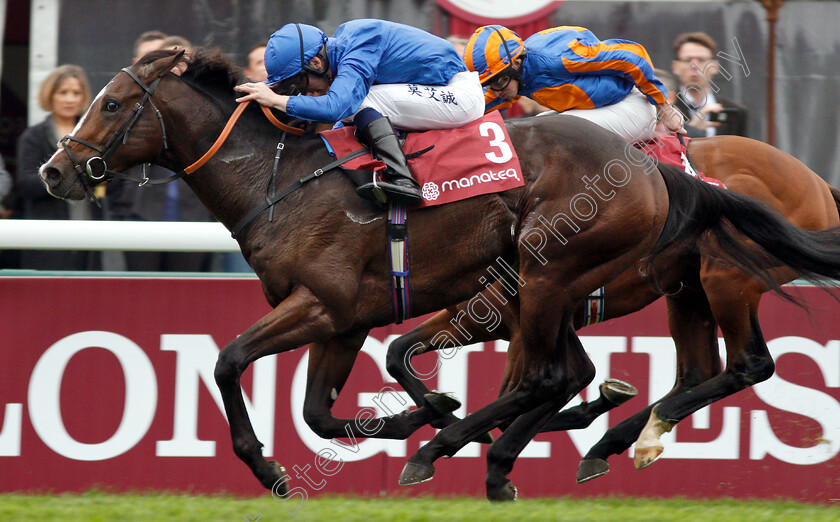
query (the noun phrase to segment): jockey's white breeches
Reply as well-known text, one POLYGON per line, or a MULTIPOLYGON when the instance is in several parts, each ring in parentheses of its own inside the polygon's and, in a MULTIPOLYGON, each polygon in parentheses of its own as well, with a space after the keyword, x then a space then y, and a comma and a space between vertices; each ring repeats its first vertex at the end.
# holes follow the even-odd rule
MULTIPOLYGON (((590 121, 606 129, 614 132, 630 143, 646 142, 654 137, 657 117, 656 109, 638 89, 634 88, 624 99, 617 103, 592 109, 575 109, 564 111, 563 114, 573 115, 590 121)), ((539 114, 557 114, 553 110, 539 114)))
MULTIPOLYGON (((455 75, 446 86, 428 86, 412 84, 385 84, 373 85, 358 110, 371 107, 389 118, 394 127, 409 130, 423 130, 453 128, 459 127, 480 118, 484 113, 484 94, 477 72, 462 72, 455 75)), ((347 124, 353 119, 344 119, 347 124)))

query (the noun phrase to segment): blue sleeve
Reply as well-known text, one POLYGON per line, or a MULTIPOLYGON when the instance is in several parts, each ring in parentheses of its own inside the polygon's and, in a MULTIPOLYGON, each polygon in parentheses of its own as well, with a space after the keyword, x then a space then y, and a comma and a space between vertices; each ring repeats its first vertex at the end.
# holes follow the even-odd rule
POLYGON ((574 74, 587 75, 606 74, 620 76, 634 83, 646 96, 652 104, 662 104, 667 102, 667 91, 663 84, 655 77, 651 60, 645 48, 639 44, 629 41, 616 39, 600 42, 593 38, 588 41, 583 39, 574 40, 568 44, 569 51, 563 53, 563 64, 566 70, 574 74))
POLYGON ((336 122, 355 113, 368 93, 376 78, 382 51, 381 36, 375 33, 366 33, 363 39, 354 40, 354 45, 341 55, 332 66, 336 75, 326 95, 318 97, 304 96, 297 96, 289 99, 286 112, 291 116, 302 119, 321 122, 336 122))

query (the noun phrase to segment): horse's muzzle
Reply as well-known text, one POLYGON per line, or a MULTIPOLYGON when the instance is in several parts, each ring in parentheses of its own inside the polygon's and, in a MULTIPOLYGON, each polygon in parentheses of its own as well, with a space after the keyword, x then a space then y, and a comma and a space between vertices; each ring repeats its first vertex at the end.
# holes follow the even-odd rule
POLYGON ((74 182, 75 176, 66 176, 60 168, 47 163, 40 168, 39 173, 41 179, 47 191, 55 197, 62 199, 68 199, 75 200, 82 199, 86 196, 83 187, 76 187, 77 183, 74 182))

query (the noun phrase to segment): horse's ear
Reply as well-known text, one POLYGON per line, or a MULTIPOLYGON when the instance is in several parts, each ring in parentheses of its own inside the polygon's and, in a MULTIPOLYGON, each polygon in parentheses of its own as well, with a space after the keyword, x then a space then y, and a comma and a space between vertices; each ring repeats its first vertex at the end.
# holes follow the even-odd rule
POLYGON ((151 78, 155 79, 164 75, 175 68, 180 62, 184 61, 185 50, 181 49, 176 54, 158 59, 148 65, 151 69, 151 78))

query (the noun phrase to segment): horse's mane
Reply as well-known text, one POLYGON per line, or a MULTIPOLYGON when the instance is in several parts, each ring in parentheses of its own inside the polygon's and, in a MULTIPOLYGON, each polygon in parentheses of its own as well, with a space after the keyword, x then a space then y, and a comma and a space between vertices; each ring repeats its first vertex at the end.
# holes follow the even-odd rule
MULTIPOLYGON (((185 55, 183 60, 187 67, 180 76, 182 80, 198 90, 210 96, 219 104, 226 107, 231 107, 236 94, 233 90, 233 87, 245 81, 245 77, 240 67, 228 60, 219 49, 210 49, 196 48, 189 55, 185 55)), ((175 50, 157 50, 146 55, 138 61, 138 65, 143 65, 151 63, 162 58, 171 57, 180 52, 175 50)))
MULTIPOLYGON (((238 85, 248 80, 239 66, 229 61, 218 48, 214 49, 195 48, 190 54, 183 57, 183 61, 188 67, 180 74, 180 78, 194 89, 208 96, 218 105, 232 112, 236 105, 235 99, 241 95, 232 89, 238 85)), ((171 50, 157 50, 146 55, 138 61, 138 65, 145 65, 160 59, 174 56, 181 51, 171 50)), ((247 110, 258 114, 259 108, 255 103, 247 110)), ((310 125, 307 129, 310 133, 314 132, 315 127, 310 125)), ((261 117, 264 125, 268 121, 261 117)), ((286 121, 293 125, 297 123, 286 121)))

